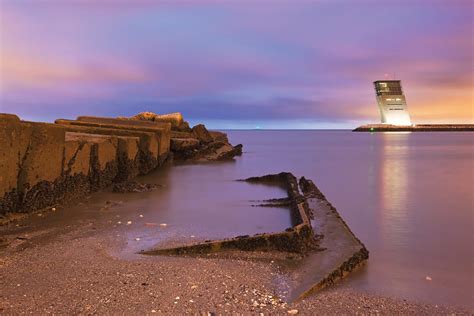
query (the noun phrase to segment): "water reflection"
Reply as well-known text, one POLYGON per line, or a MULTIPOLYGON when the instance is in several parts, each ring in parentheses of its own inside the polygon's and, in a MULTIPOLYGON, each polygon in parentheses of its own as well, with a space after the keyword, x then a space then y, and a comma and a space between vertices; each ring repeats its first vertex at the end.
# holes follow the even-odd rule
POLYGON ((379 179, 378 184, 380 200, 380 209, 385 211, 380 213, 380 218, 382 222, 380 227, 384 230, 382 236, 391 240, 400 240, 410 223, 408 222, 409 216, 407 216, 408 208, 408 198, 409 178, 407 162, 409 158, 410 149, 408 143, 409 134, 384 134, 381 135, 381 143, 379 147, 381 152, 380 159, 381 167, 379 173, 379 179))
POLYGON ((474 196, 473 192, 474 174, 474 136, 468 133, 353 133, 349 131, 263 131, 259 132, 233 132, 229 135, 232 142, 245 144, 246 153, 238 160, 237 167, 241 174, 259 174, 273 172, 290 171, 299 176, 303 175, 313 179, 357 235, 368 247, 370 255, 367 267, 344 281, 346 285, 380 294, 429 301, 436 304, 459 304, 470 307, 474 299, 473 276, 474 249, 471 244, 474 239, 474 196), (431 281, 426 280, 426 276, 431 277, 431 281))

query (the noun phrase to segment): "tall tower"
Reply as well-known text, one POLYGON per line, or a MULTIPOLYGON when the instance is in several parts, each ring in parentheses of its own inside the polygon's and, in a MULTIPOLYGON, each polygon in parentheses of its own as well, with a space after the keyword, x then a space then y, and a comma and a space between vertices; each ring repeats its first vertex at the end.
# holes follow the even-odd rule
POLYGON ((381 116, 382 123, 396 125, 411 125, 411 122, 406 103, 405 97, 403 93, 400 80, 380 80, 374 82, 376 97, 381 116))

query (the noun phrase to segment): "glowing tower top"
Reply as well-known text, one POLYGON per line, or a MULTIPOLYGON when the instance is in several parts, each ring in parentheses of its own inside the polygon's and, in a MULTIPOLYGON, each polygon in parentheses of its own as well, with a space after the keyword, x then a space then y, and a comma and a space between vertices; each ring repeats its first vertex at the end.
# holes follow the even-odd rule
POLYGON ((412 125, 408 111, 405 97, 403 93, 400 80, 380 80, 374 82, 376 97, 381 116, 382 123, 396 125, 412 125))

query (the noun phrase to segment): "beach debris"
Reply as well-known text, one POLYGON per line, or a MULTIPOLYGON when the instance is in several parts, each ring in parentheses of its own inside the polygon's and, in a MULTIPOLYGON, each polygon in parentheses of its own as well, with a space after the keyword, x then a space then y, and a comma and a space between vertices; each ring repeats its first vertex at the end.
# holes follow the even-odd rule
POLYGON ((430 276, 426 276, 425 279, 425 280, 430 281, 432 281, 432 278, 430 276))
POLYGON ((51 208, 52 211, 56 211, 56 208, 54 207, 51 208))
POLYGON ((167 227, 167 224, 165 223, 160 223, 160 226, 163 227, 167 227))
POLYGON ((194 238, 195 238, 195 235, 192 235, 189 237, 194 238))
POLYGON ((151 313, 156 313, 157 311, 153 309, 152 308, 151 313))
POLYGON ((132 223, 132 221, 127 221, 127 225, 131 225, 132 223))
POLYGON ((138 216, 141 218, 145 217, 141 214, 138 216))
POLYGON ((296 309, 291 309, 293 310, 288 310, 287 313, 291 315, 295 315, 298 314, 298 310, 296 309))
POLYGON ((117 224, 119 224, 119 225, 123 223, 120 221, 118 221, 117 224))
POLYGON ((137 237, 138 238, 135 238, 136 241, 140 241, 141 239, 137 237))
POLYGON ((193 285, 192 284, 191 289, 195 289, 199 287, 197 285, 193 285))

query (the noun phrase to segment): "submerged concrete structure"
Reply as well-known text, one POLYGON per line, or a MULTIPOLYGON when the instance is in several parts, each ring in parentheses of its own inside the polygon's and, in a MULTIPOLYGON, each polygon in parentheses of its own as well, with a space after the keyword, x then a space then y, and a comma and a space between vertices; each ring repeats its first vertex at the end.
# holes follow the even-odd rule
POLYGON ((260 206, 276 206, 287 205, 291 213, 292 226, 281 232, 258 234, 251 236, 241 236, 219 240, 210 240, 171 247, 158 245, 139 253, 147 255, 181 255, 217 253, 227 251, 275 251, 302 254, 301 258, 288 264, 291 268, 287 274, 290 285, 289 290, 282 296, 286 301, 291 302, 301 299, 314 292, 333 284, 364 264, 369 257, 369 253, 365 246, 353 233, 336 210, 320 191, 312 181, 302 177, 298 182, 295 176, 290 173, 283 173, 249 178, 242 181, 254 183, 263 183, 280 186, 286 189, 289 198, 268 200, 260 206))

